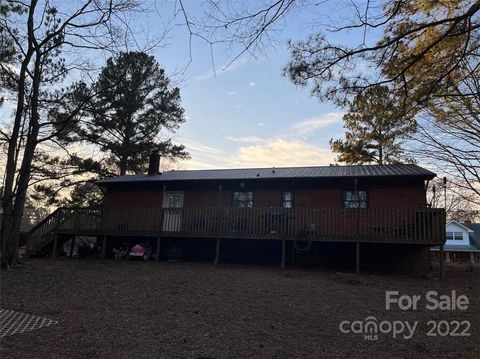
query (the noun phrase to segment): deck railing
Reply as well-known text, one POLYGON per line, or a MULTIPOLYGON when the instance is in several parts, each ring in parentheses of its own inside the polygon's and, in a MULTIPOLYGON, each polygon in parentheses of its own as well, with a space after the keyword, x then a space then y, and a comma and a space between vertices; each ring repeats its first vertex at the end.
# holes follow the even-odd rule
POLYGON ((360 209, 326 208, 211 208, 144 208, 60 209, 57 229, 57 233, 74 234, 185 237, 273 239, 301 239, 325 241, 352 241, 375 242, 442 244, 445 240, 445 211, 441 209, 378 208, 360 209))

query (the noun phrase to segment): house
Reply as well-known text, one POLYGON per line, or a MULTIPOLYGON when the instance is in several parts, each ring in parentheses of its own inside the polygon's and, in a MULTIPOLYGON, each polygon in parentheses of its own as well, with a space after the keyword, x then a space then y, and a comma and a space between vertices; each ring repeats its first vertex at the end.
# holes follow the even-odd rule
POLYGON ((97 183, 106 195, 101 209, 61 209, 43 225, 51 229, 35 230, 30 234, 42 243, 39 233, 52 233, 63 238, 73 235, 98 235, 103 257, 108 255, 111 250, 122 243, 131 243, 140 238, 150 241, 157 258, 162 258, 174 249, 180 248, 191 257, 204 255, 212 256, 215 261, 239 258, 249 259, 271 255, 284 266, 310 254, 327 261, 351 263, 359 272, 360 260, 364 268, 377 264, 396 267, 412 267, 425 268, 429 263, 429 247, 443 244, 445 240, 445 213, 443 209, 429 209, 426 199, 426 187, 435 174, 414 164, 347 166, 334 166, 171 171, 159 173, 159 156, 155 152, 151 154, 148 174, 120 176, 101 180, 97 183))
MULTIPOLYGON (((480 224, 476 223, 466 222, 463 224, 455 220, 450 220, 446 225, 446 241, 444 247, 444 253, 446 262, 469 262, 471 263, 480 262, 480 224)), ((439 247, 433 247, 431 249, 434 261, 439 259, 439 247)))

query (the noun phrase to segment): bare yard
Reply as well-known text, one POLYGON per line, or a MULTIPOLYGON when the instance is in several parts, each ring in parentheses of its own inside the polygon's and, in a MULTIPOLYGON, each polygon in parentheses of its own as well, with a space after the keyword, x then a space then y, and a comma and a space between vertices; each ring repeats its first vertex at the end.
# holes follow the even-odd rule
POLYGON ((480 358, 480 267, 469 273, 461 267, 448 267, 445 280, 402 276, 342 273, 301 269, 281 269, 263 266, 222 264, 216 268, 208 263, 183 263, 49 259, 27 260, 25 267, 14 271, 1 273, 1 307, 54 319, 58 324, 25 333, 6 337, 1 340, 1 358, 340 358, 480 358), (426 310, 426 294, 430 289, 445 294, 467 295, 469 300, 468 310, 426 310), (338 326, 345 320, 344 329, 351 330, 351 322, 363 320, 373 315, 386 333, 379 332, 377 340, 366 340, 363 333, 343 333, 338 326), (402 294, 421 295, 417 310, 402 311, 396 305, 389 312, 385 308, 385 290, 398 291, 402 294), (388 323, 418 323, 411 339, 404 339, 405 331, 393 338, 393 332, 387 332, 388 323), (453 321, 470 322, 469 336, 451 336, 453 321), (448 324, 450 333, 444 336, 446 324, 439 325, 433 332, 437 336, 427 336, 427 332, 441 320, 448 324))

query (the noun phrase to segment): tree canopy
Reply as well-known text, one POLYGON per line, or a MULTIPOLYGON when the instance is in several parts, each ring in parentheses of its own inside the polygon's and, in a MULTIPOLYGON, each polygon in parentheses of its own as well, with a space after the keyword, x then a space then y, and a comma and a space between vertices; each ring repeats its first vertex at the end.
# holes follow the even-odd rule
POLYGON ((170 139, 160 139, 161 132, 174 133, 185 120, 184 111, 181 105, 180 90, 176 87, 170 87, 170 81, 153 56, 140 52, 121 52, 118 57, 108 59, 97 80, 90 86, 78 86, 80 93, 78 97, 81 101, 82 94, 97 93, 85 108, 76 125, 70 128, 71 139, 88 143, 98 146, 102 152, 107 153, 120 174, 144 172, 148 161, 148 155, 152 149, 158 149, 163 156, 173 158, 184 158, 188 156, 183 145, 174 145, 170 139))
POLYGON ((357 95, 349 105, 348 111, 343 117, 345 131, 345 140, 338 139, 330 141, 332 151, 338 153, 338 161, 350 164, 363 164, 367 163, 386 164, 400 162, 404 154, 400 142, 416 131, 416 123, 412 116, 405 115, 402 108, 398 104, 387 86, 372 87, 357 95))
POLYGON ((338 26, 335 31, 339 32, 362 28, 366 31, 374 30, 381 33, 378 39, 349 45, 333 43, 324 33, 313 34, 305 40, 291 42, 291 60, 286 69, 286 73, 294 83, 304 85, 313 84, 313 94, 323 99, 331 99, 343 104, 347 97, 376 84, 389 84, 395 90, 399 101, 410 108, 424 104, 434 97, 449 92, 452 85, 461 81, 465 74, 459 71, 459 64, 463 61, 475 61, 480 45, 479 22, 480 1, 460 0, 441 2, 425 0, 404 0, 383 3, 369 8, 367 3, 363 16, 358 4, 358 17, 347 24, 338 26))
MULTIPOLYGON (((6 143, 6 159, 2 198, 2 218, 0 244, 2 265, 15 266, 18 260, 18 243, 21 221, 31 180, 36 155, 40 144, 55 143, 57 136, 58 111, 53 108, 59 105, 65 106, 65 98, 70 89, 65 90, 61 89, 68 74, 86 69, 82 52, 104 50, 115 43, 118 38, 115 24, 122 21, 120 15, 138 9, 138 3, 133 0, 88 0, 66 6, 61 2, 32 0, 27 2, 13 1, 0 1, 0 40, 4 46, 0 63, 0 89, 12 91, 11 100, 15 110, 10 122, 0 132, 6 143), (64 51, 69 53, 70 62, 63 55, 64 51)), ((63 113, 61 131, 77 115, 80 108, 75 108, 70 113, 63 113)))
POLYGON ((480 180, 480 67, 475 70, 465 69, 470 74, 451 89, 451 96, 439 96, 429 103, 428 107, 417 116, 419 130, 414 137, 415 141, 411 151, 424 161, 434 165, 449 177, 449 186, 456 186, 460 195, 480 205, 480 190, 479 186, 480 180), (475 196, 468 196, 469 192, 475 196))

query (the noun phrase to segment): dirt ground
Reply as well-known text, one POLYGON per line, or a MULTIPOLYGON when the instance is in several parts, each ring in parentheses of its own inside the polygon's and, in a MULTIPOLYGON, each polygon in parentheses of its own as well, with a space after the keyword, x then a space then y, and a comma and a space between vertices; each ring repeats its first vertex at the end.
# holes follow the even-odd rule
POLYGON ((447 267, 446 279, 386 275, 342 273, 316 269, 281 269, 267 266, 222 264, 216 268, 211 263, 182 263, 64 259, 29 259, 23 268, 1 273, 1 307, 46 317, 59 321, 56 325, 1 339, 1 358, 311 358, 480 358, 480 266, 468 273, 463 266, 447 267), (419 321, 411 340, 399 333, 395 339, 388 329, 388 323, 383 326, 385 333, 379 331, 377 340, 366 340, 364 333, 341 333, 339 326, 342 321, 363 321, 369 316, 374 316, 378 322, 407 321, 412 324, 419 321), (452 290, 469 298, 468 310, 426 310, 428 290, 450 295, 452 290), (421 295, 417 310, 402 311, 395 305, 389 312, 385 308, 385 290, 398 291, 402 294, 421 295), (453 333, 454 321, 468 321, 471 325, 468 332, 471 336, 426 336, 433 325, 427 321, 448 321, 438 327, 443 335, 447 324, 453 333))

